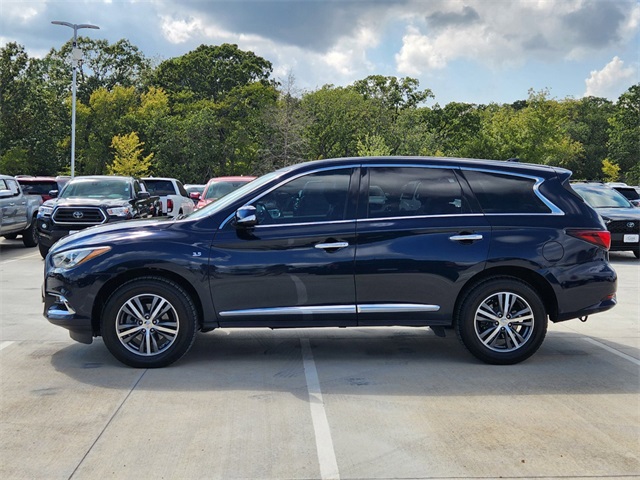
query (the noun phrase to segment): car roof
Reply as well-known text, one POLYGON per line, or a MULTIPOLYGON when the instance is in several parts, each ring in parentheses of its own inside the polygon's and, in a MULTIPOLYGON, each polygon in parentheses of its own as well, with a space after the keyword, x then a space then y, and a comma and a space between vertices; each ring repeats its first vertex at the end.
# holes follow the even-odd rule
POLYGON ((563 168, 545 165, 525 163, 514 160, 493 160, 466 158, 446 157, 408 156, 377 156, 375 157, 350 157, 316 160, 286 167, 279 170, 283 172, 293 169, 299 169, 304 170, 327 167, 334 167, 346 165, 360 164, 364 166, 373 165, 398 165, 409 164, 439 166, 453 168, 460 168, 494 170, 527 175, 542 175, 547 176, 561 174, 570 175, 571 171, 563 168))

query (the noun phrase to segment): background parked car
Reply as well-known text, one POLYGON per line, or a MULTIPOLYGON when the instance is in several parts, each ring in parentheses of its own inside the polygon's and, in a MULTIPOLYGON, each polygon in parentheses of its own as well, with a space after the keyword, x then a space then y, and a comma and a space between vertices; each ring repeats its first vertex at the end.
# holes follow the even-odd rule
POLYGON ((0 175, 0 234, 6 238, 11 240, 16 239, 18 235, 22 235, 23 243, 25 247, 36 247, 38 240, 35 229, 36 217, 39 207, 42 203, 41 196, 25 195, 18 182, 14 177, 4 175, 0 175))
POLYGON ((185 188, 189 195, 195 205, 197 205, 198 201, 204 190, 206 184, 185 184, 185 188))
POLYGON ((69 177, 31 176, 20 176, 16 177, 23 190, 26 195, 40 195, 43 201, 49 200, 54 197, 49 193, 53 191, 59 192, 69 180, 69 177))
POLYGON ((609 186, 617 191, 627 198, 635 207, 640 207, 640 187, 630 186, 624 183, 608 183, 607 186, 609 186))
POLYGON ((159 198, 144 190, 139 180, 132 177, 114 176, 77 176, 64 187, 59 196, 44 203, 39 210, 37 220, 37 229, 40 252, 44 259, 53 244, 61 238, 91 226, 138 218, 148 218, 160 215, 161 208, 159 198))
POLYGON ((204 191, 201 196, 198 197, 197 209, 201 208, 210 203, 213 202, 257 178, 253 176, 225 176, 223 177, 215 177, 209 180, 205 186, 204 191))
POLYGON ((572 183, 573 189, 583 197, 585 201, 597 211, 604 220, 607 228, 611 233, 611 251, 632 251, 636 257, 640 259, 640 209, 633 206, 628 199, 616 190, 606 185, 599 183, 572 183))
POLYGON ((174 178, 146 177, 141 179, 147 191, 153 195, 159 197, 162 207, 162 214, 172 217, 176 217, 180 215, 188 214, 194 211, 194 206, 192 201, 182 183, 178 180, 174 178))

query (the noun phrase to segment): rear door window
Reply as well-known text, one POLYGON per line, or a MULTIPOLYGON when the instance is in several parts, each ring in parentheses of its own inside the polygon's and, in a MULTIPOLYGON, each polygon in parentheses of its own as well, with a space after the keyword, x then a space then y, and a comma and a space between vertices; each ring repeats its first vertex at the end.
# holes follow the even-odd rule
POLYGON ((465 170, 463 172, 482 209, 485 214, 543 214, 552 212, 536 194, 534 189, 536 180, 532 178, 489 172, 465 170))
POLYGON ((369 169, 369 180, 368 195, 366 199, 367 212, 366 218, 385 218, 394 217, 452 215, 469 213, 470 209, 454 172, 448 169, 412 167, 374 167, 369 169))

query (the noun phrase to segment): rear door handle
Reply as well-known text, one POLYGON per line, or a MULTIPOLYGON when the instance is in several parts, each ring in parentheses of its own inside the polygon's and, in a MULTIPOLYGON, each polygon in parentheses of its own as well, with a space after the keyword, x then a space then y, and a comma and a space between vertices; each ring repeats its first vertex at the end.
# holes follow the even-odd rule
POLYGON ((350 244, 347 242, 333 242, 329 243, 320 243, 315 245, 314 248, 327 250, 334 249, 338 249, 347 247, 350 244))
POLYGON ((475 241, 482 240, 483 236, 480 234, 463 234, 459 235, 454 235, 448 238, 452 241, 475 241))

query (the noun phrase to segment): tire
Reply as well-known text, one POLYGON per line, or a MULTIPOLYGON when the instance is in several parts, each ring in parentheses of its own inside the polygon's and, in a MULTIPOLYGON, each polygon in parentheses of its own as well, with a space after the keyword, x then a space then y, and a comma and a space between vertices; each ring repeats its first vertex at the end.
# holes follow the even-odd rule
POLYGON ((4 237, 5 238, 9 240, 15 240, 17 238, 18 234, 16 233, 12 233, 10 234, 5 234, 4 237))
POLYGON ((548 320, 544 305, 538 293, 530 286, 517 278, 509 277, 495 277, 486 280, 471 288, 462 300, 456 313, 456 328, 457 334, 462 343, 475 357, 489 364, 506 365, 518 363, 528 358, 536 352, 542 343, 546 334, 548 320), (506 312, 501 307, 508 302, 509 306, 506 312))
POLYGON ((640 259, 640 249, 636 249, 638 250, 634 250, 633 252, 636 258, 636 259, 640 259))
POLYGON ((198 317, 193 301, 184 289, 174 282, 160 277, 142 277, 126 283, 117 289, 107 300, 101 321, 101 333, 106 347, 122 363, 135 368, 157 368, 167 366, 181 358, 191 347, 195 339, 198 317))
POLYGON ((45 259, 50 249, 50 247, 48 247, 39 242, 38 245, 39 251, 43 259, 45 259))
POLYGON ((38 245, 38 239, 36 225, 36 220, 35 215, 30 225, 27 229, 22 232, 23 242, 24 246, 29 248, 34 247, 38 245))

